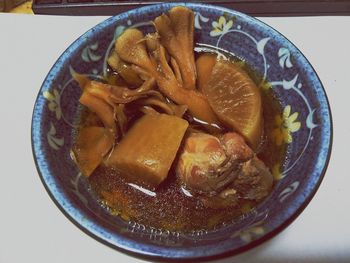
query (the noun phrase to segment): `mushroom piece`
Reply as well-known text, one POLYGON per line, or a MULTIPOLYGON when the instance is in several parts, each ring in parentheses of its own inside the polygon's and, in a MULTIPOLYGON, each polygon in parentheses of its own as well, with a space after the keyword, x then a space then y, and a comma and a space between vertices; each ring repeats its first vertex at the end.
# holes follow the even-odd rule
POLYGON ((196 68, 194 58, 193 40, 194 30, 194 14, 192 10, 182 6, 178 6, 170 9, 167 14, 163 14, 154 20, 154 24, 157 31, 160 36, 160 41, 169 53, 171 57, 173 57, 177 63, 183 80, 183 88, 188 89, 195 89, 196 79, 196 68))
POLYGON ((120 58, 128 63, 133 64, 143 69, 151 76, 155 75, 156 71, 156 66, 151 60, 148 54, 146 46, 144 42, 144 34, 138 29, 131 28, 124 31, 122 35, 116 40, 115 46, 115 50, 120 58))
MULTIPOLYGON (((136 29, 128 29, 116 40, 115 48, 120 58, 134 65, 142 70, 151 77, 155 79, 160 90, 164 94, 179 105, 187 105, 190 113, 198 119, 211 124, 215 124, 219 125, 220 123, 208 102, 206 97, 201 93, 195 90, 185 89, 179 81, 179 76, 176 77, 177 67, 175 66, 175 73, 168 63, 166 56, 166 49, 160 44, 151 56, 148 54, 143 33, 136 29)), ((175 65, 175 61, 173 59, 173 65, 175 65)))
POLYGON ((129 103, 136 102, 133 105, 137 111, 138 108, 140 111, 143 106, 152 106, 170 115, 175 115, 179 117, 183 116, 187 109, 187 105, 177 105, 168 100, 158 91, 153 89, 155 85, 155 79, 151 77, 147 80, 138 88, 133 90, 126 87, 107 84, 91 80, 83 75, 74 72, 74 77, 83 88, 84 92, 80 99, 80 102, 91 110, 97 113, 97 114, 106 127, 112 127, 114 134, 116 130, 115 123, 116 122, 123 137, 126 131, 127 121, 124 111, 124 105, 129 103))
POLYGON ((143 81, 132 67, 132 66, 126 63, 122 60, 119 57, 116 51, 114 50, 113 50, 107 61, 109 66, 122 77, 124 81, 128 84, 132 86, 138 87, 142 85, 143 81))

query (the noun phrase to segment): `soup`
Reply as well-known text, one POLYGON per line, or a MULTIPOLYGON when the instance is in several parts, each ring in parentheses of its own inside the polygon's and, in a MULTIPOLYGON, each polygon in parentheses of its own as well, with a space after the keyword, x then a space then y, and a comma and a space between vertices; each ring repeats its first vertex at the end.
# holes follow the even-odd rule
POLYGON ((133 220, 152 227, 170 230, 187 232, 204 229, 209 230, 231 222, 240 215, 247 212, 267 197, 273 188, 273 177, 270 171, 271 166, 283 161, 285 149, 272 143, 273 117, 281 112, 280 106, 270 91, 264 91, 257 87, 257 74, 245 63, 230 55, 211 50, 195 52, 193 44, 194 16, 192 11, 184 7, 175 7, 153 20, 157 32, 145 35, 137 29, 127 29, 117 40, 108 60, 110 71, 104 82, 95 81, 79 74, 74 75, 83 91, 80 101, 86 107, 72 152, 75 160, 82 173, 89 178, 92 190, 99 196, 101 203, 112 213, 126 220, 133 220))

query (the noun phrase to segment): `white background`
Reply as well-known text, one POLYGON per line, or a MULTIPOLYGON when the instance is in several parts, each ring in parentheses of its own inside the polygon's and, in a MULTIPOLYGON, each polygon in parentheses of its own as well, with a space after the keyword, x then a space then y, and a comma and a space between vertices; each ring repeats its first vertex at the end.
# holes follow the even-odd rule
MULTIPOLYGON (((141 262, 141 260, 129 257, 99 243, 76 228, 59 210, 50 199, 41 183, 35 167, 31 151, 30 132, 31 116, 34 103, 41 84, 49 70, 61 53, 78 37, 106 17, 55 17, 0 14, 0 177, 0 263, 25 262, 82 262, 86 263, 107 262, 141 262)), ((350 92, 350 17, 301 17, 297 18, 262 18, 262 20, 281 32, 295 44, 307 57, 319 75, 328 95, 332 109, 334 125, 334 139, 332 157, 324 180, 311 203, 292 225, 270 241, 248 252, 219 262, 350 262, 350 200, 349 195, 350 175, 349 171, 350 155, 350 122, 349 118, 350 92)))

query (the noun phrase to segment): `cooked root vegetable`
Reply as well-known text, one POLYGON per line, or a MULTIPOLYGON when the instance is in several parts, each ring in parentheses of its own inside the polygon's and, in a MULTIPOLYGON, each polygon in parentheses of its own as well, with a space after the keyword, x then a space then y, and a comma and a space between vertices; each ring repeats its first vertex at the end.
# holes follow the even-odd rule
POLYGON ((211 74, 217 60, 217 54, 211 53, 207 53, 200 55, 198 59, 196 60, 197 78, 197 85, 199 90, 203 90, 204 85, 206 84, 211 74))
POLYGON ((177 117, 164 114, 146 114, 134 124, 119 144, 115 148, 111 155, 104 163, 108 166, 113 167, 120 171, 122 176, 125 176, 129 182, 135 182, 150 187, 157 187, 167 176, 180 145, 185 132, 188 126, 188 122, 183 119, 177 117))
POLYGON ((113 145, 114 141, 114 137, 110 137, 110 133, 106 132, 105 128, 101 127, 85 127, 80 129, 73 150, 75 160, 81 172, 86 176, 90 176, 93 171, 99 166, 103 159, 105 155, 109 152, 113 145))
POLYGON ((250 145, 255 149, 259 146, 261 140, 262 130, 262 104, 260 91, 245 71, 240 67, 234 63, 229 61, 218 60, 213 68, 212 73, 202 91, 207 97, 212 108, 221 121, 238 132, 243 135, 250 145))

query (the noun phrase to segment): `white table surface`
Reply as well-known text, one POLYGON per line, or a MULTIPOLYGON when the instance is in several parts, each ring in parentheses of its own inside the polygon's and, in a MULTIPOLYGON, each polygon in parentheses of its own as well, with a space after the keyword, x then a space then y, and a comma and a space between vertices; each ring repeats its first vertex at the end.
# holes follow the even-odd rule
MULTIPOLYGON (((60 211, 50 199, 39 179, 34 163, 31 150, 30 131, 32 109, 41 84, 52 65, 63 51, 78 37, 106 17, 74 17, 36 16, 9 14, 0 14, 0 138, 0 263, 25 262, 82 262, 86 263, 107 262, 144 262, 116 251, 94 240, 75 227, 60 211)), ((295 44, 306 56, 314 67, 324 85, 330 101, 334 123, 334 137, 332 157, 325 177, 315 197, 306 209, 287 229, 271 240, 256 248, 238 256, 216 262, 350 262, 350 174, 349 170, 350 128, 349 114, 350 96, 350 17, 300 17, 298 18, 265 18, 261 19, 281 32, 295 44)))

